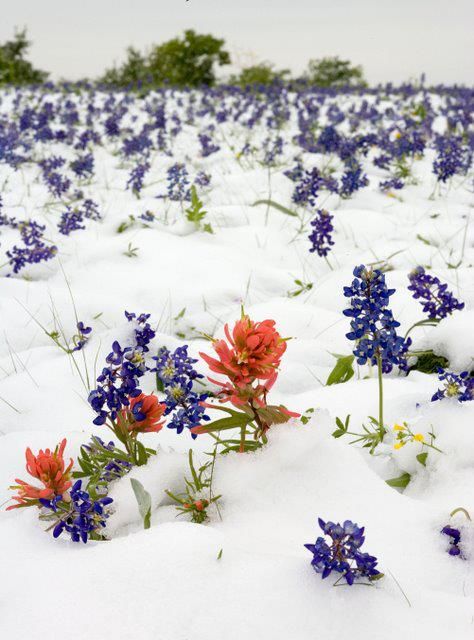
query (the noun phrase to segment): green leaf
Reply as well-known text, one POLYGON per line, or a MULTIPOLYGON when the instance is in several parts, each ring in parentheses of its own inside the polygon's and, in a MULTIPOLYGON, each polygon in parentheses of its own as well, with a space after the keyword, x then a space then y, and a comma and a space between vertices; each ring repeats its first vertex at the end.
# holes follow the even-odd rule
POLYGON ((386 482, 389 486, 399 488, 406 488, 408 485, 411 479, 411 475, 406 472, 399 476, 399 477, 386 480, 386 482))
POLYGON ((294 217, 298 217, 297 213, 285 207, 274 201, 270 200, 259 200, 255 202, 250 206, 266 205, 272 207, 285 214, 294 217))
POLYGON ((132 478, 130 481, 138 504, 139 512, 143 520, 144 525, 144 529, 149 529, 151 524, 151 498, 150 494, 146 491, 141 483, 137 480, 132 478))
POLYGON ((343 356, 345 355, 331 354, 337 358, 336 364, 330 374, 326 382, 327 386, 346 382, 354 376, 354 370, 353 365, 354 359, 354 355, 343 356))
POLYGON ((248 424, 252 421, 252 418, 243 413, 238 413, 227 418, 223 418, 210 423, 205 425, 205 431, 209 433, 233 428, 242 427, 248 424))
POLYGON ((219 551, 217 558, 217 560, 220 560, 222 557, 223 553, 223 549, 221 548, 219 551))
POLYGON ((372 582, 377 581, 383 578, 385 574, 383 573, 378 573, 374 575, 369 577, 369 580, 372 582))
POLYGON ((146 464, 148 460, 148 455, 146 449, 142 443, 136 440, 137 466, 142 466, 146 464))
POLYGON ((416 458, 423 466, 426 466, 426 461, 428 456, 428 452, 424 452, 417 455, 416 458))

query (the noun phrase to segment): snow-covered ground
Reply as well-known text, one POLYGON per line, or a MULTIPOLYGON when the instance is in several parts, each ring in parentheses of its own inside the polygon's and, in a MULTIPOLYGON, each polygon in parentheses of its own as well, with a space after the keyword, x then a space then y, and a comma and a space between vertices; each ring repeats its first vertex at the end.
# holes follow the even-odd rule
MULTIPOLYGON (((440 638, 467 639, 474 635, 474 527, 460 513, 450 521, 462 527, 464 559, 447 555, 448 539, 439 533, 454 508, 463 507, 474 514, 474 406, 452 399, 430 402, 439 384, 437 375, 413 371, 406 377, 395 370, 384 379, 386 438, 373 457, 344 438, 334 439, 335 418, 349 415, 356 431, 377 411, 377 378, 364 366, 345 384, 324 386, 338 354, 352 353, 343 287, 351 284, 354 266, 376 262, 387 267, 386 282, 397 291, 389 300, 402 334, 425 315, 407 287, 409 272, 419 264, 428 267, 466 306, 434 327, 420 327, 412 331, 413 347, 447 357, 451 371, 472 370, 474 355, 474 310, 472 195, 467 177, 458 175, 435 190, 432 148, 411 162, 412 174, 402 190, 383 192, 377 186, 388 174, 373 164, 374 150, 360 160, 370 183, 347 199, 321 190, 317 201, 334 215, 334 244, 327 261, 309 252, 312 211, 292 204, 294 183, 282 173, 293 167, 298 153, 306 169, 331 163, 338 179, 344 166, 335 154, 305 153, 291 140, 298 130, 294 107, 281 130, 286 144, 275 166, 269 168, 256 161, 267 132, 264 118, 252 130, 238 122, 215 122, 209 114, 197 115, 171 139, 172 158, 154 147, 140 199, 125 187, 134 162, 123 157, 116 137, 93 147, 96 172, 78 187, 97 203, 103 220, 85 222, 86 228, 62 236, 56 227, 70 195, 55 200, 48 191, 36 162, 57 154, 71 161, 76 155, 71 145, 56 140, 36 143, 33 161, 0 167, 2 214, 45 224, 44 237, 59 248, 56 257, 0 279, 0 501, 7 505, 15 478, 28 479, 23 452, 53 446, 67 437, 66 457, 75 457, 91 434, 102 435, 86 398, 115 339, 126 345, 132 334, 123 312, 149 313, 156 332, 152 350, 188 344, 191 355, 213 350, 203 334, 222 337, 224 323, 239 319, 241 303, 252 320, 274 319, 281 336, 290 337, 271 400, 299 412, 315 408, 307 425, 295 420, 270 428, 268 445, 254 454, 232 453, 217 459, 212 486, 223 498, 207 524, 195 524, 180 516, 164 490, 181 491, 190 446, 203 461, 213 441, 166 429, 143 438, 147 445, 159 447, 158 455, 111 486, 115 512, 106 523, 110 541, 79 544, 45 533, 34 508, 0 512, 2 575, 0 583, 0 629, 4 638, 22 640, 37 634, 72 640, 133 640, 342 639, 440 638), (366 528, 365 550, 377 557, 385 577, 370 587, 333 587, 332 576, 324 581, 312 570, 310 553, 303 547, 320 535, 317 518, 339 522, 349 519, 366 528), (166 171, 175 162, 185 162, 191 179, 201 170, 211 174, 210 185, 197 189, 214 233, 203 232, 185 219, 182 203, 156 197, 167 192, 166 171), (426 437, 433 431, 440 453, 431 450, 425 467, 416 460, 423 446, 417 441, 395 451, 392 426, 405 421, 426 437), (76 316, 93 329, 90 341, 71 359, 46 334, 60 327, 69 340, 75 332, 76 316), (144 531, 129 478, 137 477, 152 496, 151 528, 144 531), (212 138, 221 150, 202 158, 195 134, 213 122, 212 138), (402 491, 387 485, 385 480, 410 472, 412 482, 402 491), (294 217, 258 201, 270 199, 300 214, 294 217), (249 138, 256 152, 235 158, 249 138), (116 229, 132 215, 136 219, 120 234, 116 229), (155 218, 145 225, 138 218, 149 210, 155 218), (298 294, 297 280, 313 286, 298 294)), ((146 101, 133 100, 122 125, 136 131, 147 120, 146 101)), ((16 102, 12 93, 2 95, 1 115, 11 119, 34 100, 26 95, 16 102)), ((18 228, 1 227, 1 256, 18 241, 18 228)), ((167 110, 184 114, 188 96, 168 96, 167 110)), ((344 111, 363 98, 343 94, 330 99, 344 111)), ((437 114, 431 128, 445 132, 445 116, 437 114)), ((155 389, 153 374, 140 387, 150 393, 155 389)), ((348 137, 352 132, 346 119, 337 129, 348 137)), ((444 100, 433 94, 434 110, 444 100)), ((79 110, 82 119, 87 101, 84 96, 79 110)), ((52 104, 67 99, 52 93, 52 104)), ((320 127, 328 122, 322 107, 320 127)), ((359 130, 372 131, 365 120, 359 130)), ((203 360, 196 367, 207 375, 203 360)), ((108 96, 92 98, 102 105, 108 96)))

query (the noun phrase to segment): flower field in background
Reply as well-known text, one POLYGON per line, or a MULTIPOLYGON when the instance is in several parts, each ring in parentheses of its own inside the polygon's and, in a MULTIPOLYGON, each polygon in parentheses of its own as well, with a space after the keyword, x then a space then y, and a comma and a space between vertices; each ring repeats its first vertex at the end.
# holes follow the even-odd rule
POLYGON ((222 85, 210 89, 116 90, 82 82, 0 90, 0 539, 5 553, 0 598, 6 638, 27 639, 54 605, 55 627, 71 640, 110 637, 166 640, 281 639, 398 638, 410 633, 422 638, 471 638, 474 608, 474 369, 473 92, 467 88, 414 85, 330 89, 276 84, 245 89, 222 85))

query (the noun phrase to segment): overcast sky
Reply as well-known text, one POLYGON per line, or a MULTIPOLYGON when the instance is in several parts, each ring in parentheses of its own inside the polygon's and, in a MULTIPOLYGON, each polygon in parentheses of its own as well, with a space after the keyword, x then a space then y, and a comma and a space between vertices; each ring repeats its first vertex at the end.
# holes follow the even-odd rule
POLYGON ((61 77, 77 78, 97 76, 107 67, 122 59, 125 48, 130 44, 141 48, 170 38, 189 28, 223 37, 235 59, 242 65, 266 59, 299 73, 309 59, 336 54, 362 65, 369 81, 401 81, 416 78, 424 71, 429 82, 474 84, 473 46, 474 0, 188 0, 30 0, 1 0, 0 41, 10 37, 15 27, 26 26, 33 44, 30 56, 37 66, 51 72, 54 79, 61 77))

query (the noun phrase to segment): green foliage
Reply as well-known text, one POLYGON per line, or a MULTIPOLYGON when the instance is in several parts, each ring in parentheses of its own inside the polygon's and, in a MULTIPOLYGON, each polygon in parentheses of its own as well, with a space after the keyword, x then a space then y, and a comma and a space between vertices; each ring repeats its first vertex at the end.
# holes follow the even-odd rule
POLYGON ((411 475, 406 472, 397 477, 387 480, 386 481, 387 484, 392 487, 399 488, 406 488, 410 482, 411 480, 411 475))
POLYGON ((203 85, 210 86, 215 85, 215 65, 223 66, 230 63, 230 55, 224 48, 224 40, 216 38, 209 34, 198 34, 193 30, 186 30, 182 38, 177 37, 162 44, 153 46, 148 53, 142 54, 136 49, 132 47, 128 47, 126 61, 120 66, 107 70, 103 77, 102 82, 119 86, 140 83, 145 86, 151 86, 198 87, 203 85))
POLYGON ((272 200, 268 200, 264 199, 265 200, 259 200, 255 202, 251 205, 252 207, 260 205, 265 205, 268 207, 272 207, 285 214, 294 217, 298 217, 297 213, 272 200))
POLYGON ((417 360, 415 364, 409 370, 416 370, 427 374, 436 373, 440 367, 441 368, 445 369, 449 367, 449 361, 444 357, 436 354, 431 351, 417 356, 417 360))
POLYGON ((41 83, 45 81, 48 75, 46 72, 35 69, 31 63, 25 59, 26 54, 31 44, 26 35, 26 29, 15 32, 13 39, 6 42, 0 46, 0 85, 9 83, 16 84, 28 84, 41 83))
POLYGON ((311 283, 304 283, 302 280, 298 279, 294 279, 294 284, 295 282, 296 287, 294 290, 290 291, 287 292, 287 296, 291 298, 292 297, 296 297, 303 293, 303 292, 307 292, 311 290, 313 288, 313 284, 311 283))
POLYGON ((132 478, 130 480, 138 505, 140 516, 142 517, 144 525, 144 529, 149 529, 151 525, 151 497, 149 493, 145 489, 141 483, 137 480, 132 478))
MULTIPOLYGON (((194 523, 203 523, 208 519, 207 508, 215 502, 218 509, 218 501, 222 496, 212 496, 212 486, 213 472, 216 456, 216 449, 210 456, 213 458, 198 469, 196 469, 194 465, 192 448, 188 455, 189 468, 191 473, 191 479, 184 478, 185 484, 185 491, 176 495, 170 491, 166 490, 167 495, 175 502, 179 513, 189 515, 194 523), (203 498, 205 493, 208 498, 203 498)), ((222 549, 218 558, 219 560, 222 553, 222 549)))
POLYGON ((195 225, 196 229, 212 234, 213 232, 212 226, 208 223, 203 223, 203 221, 208 212, 203 209, 203 202, 199 199, 195 185, 191 185, 191 206, 185 210, 187 220, 195 225))
POLYGON ((378 445, 382 442, 386 432, 384 428, 380 428, 379 422, 373 417, 369 415, 369 426, 362 425, 363 432, 355 432, 349 431, 350 421, 350 415, 348 415, 343 423, 339 417, 336 418, 336 430, 331 434, 336 439, 346 435, 350 435, 356 438, 348 444, 356 444, 361 443, 362 447, 369 448, 369 453, 373 454, 378 445))
POLYGON ((312 84, 322 87, 337 87, 349 85, 358 85, 362 86, 366 85, 363 75, 363 71, 361 66, 354 66, 347 60, 341 60, 337 57, 325 57, 320 59, 314 59, 309 61, 307 71, 304 77, 312 84))
POLYGON ((274 69, 274 65, 267 62, 263 62, 258 64, 243 68, 239 75, 234 75, 229 78, 229 84, 244 87, 258 85, 263 85, 267 86, 284 79, 290 72, 286 69, 278 71, 274 69))
POLYGON ((330 374, 326 382, 327 386, 346 382, 354 376, 354 371, 353 366, 354 356, 350 355, 346 356, 337 354, 331 354, 337 359, 336 364, 330 374))

